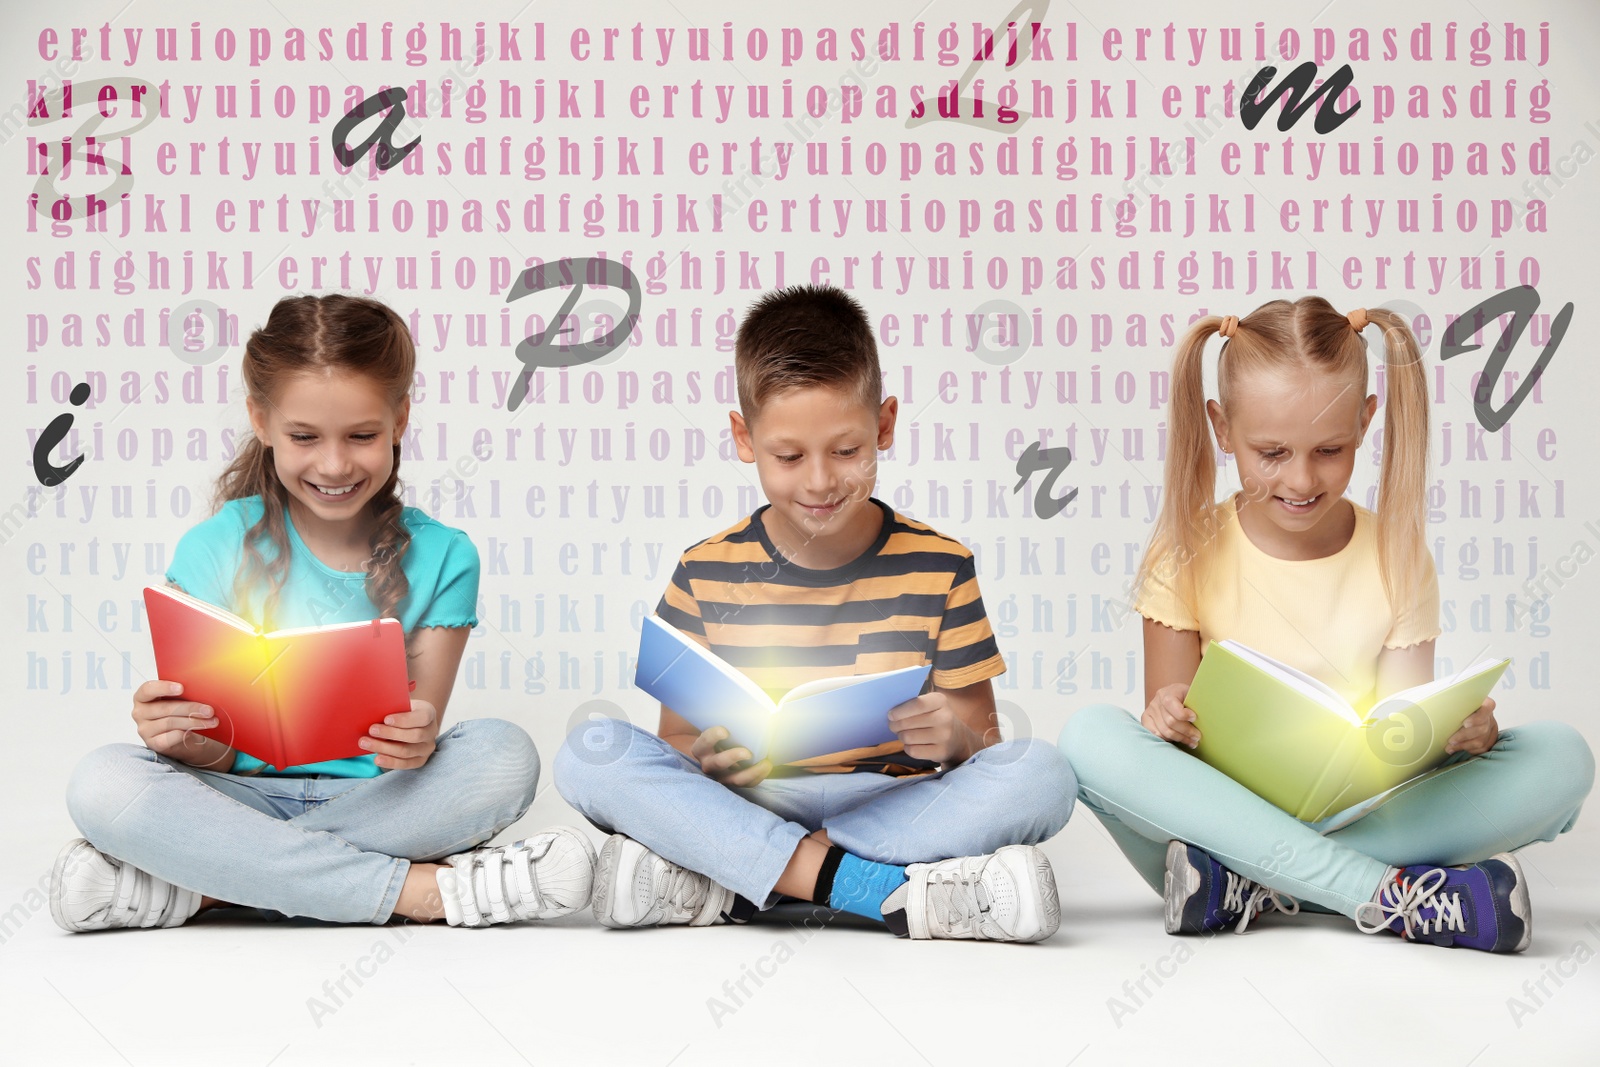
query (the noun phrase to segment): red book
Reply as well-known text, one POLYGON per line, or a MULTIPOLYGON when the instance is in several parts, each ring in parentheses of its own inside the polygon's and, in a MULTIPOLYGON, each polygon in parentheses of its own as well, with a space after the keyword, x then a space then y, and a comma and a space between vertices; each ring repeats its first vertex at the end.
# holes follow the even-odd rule
POLYGON ((367 754, 357 742, 388 715, 411 709, 402 624, 393 618, 260 633, 244 619, 174 588, 146 587, 144 591, 159 678, 183 684, 182 698, 211 706, 219 721, 216 727, 198 732, 278 768, 367 754))

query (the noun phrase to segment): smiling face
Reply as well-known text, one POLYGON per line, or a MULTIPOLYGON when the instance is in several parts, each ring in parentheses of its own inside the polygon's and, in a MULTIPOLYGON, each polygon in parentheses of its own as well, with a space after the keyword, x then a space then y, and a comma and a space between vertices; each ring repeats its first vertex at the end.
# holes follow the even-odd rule
POLYGON ((868 501, 876 480, 876 451, 891 447, 898 402, 891 396, 876 408, 861 402, 842 390, 825 386, 791 388, 768 398, 749 422, 739 412, 731 413, 732 431, 741 460, 756 463, 759 481, 771 506, 763 517, 767 532, 784 556, 801 567, 828 570, 852 561, 869 547, 881 529, 882 512, 868 501))
POLYGON ((258 405, 253 398, 246 401, 256 438, 271 448, 277 476, 288 491, 290 515, 303 540, 326 547, 366 545, 372 523, 367 505, 386 483, 394 467, 394 447, 400 441, 409 413, 409 397, 395 411, 377 383, 364 376, 330 370, 299 374, 289 378, 269 405, 258 405))
POLYGON ((1354 512, 1341 500, 1353 471, 1355 457, 1376 407, 1376 396, 1363 396, 1359 383, 1296 367, 1279 373, 1261 371, 1243 375, 1231 384, 1227 413, 1214 401, 1208 401, 1207 410, 1222 448, 1236 455, 1244 495, 1239 510, 1241 525, 1259 547, 1283 558, 1317 558, 1338 551, 1349 538, 1354 512))

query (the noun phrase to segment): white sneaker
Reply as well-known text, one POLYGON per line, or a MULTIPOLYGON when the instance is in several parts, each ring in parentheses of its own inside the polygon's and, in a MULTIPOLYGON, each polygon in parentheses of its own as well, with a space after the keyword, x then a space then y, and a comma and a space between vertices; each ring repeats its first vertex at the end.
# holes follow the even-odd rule
POLYGON ((174 927, 180 925, 197 912, 202 895, 169 883, 101 852, 81 838, 68 843, 58 854, 51 873, 50 906, 52 917, 61 928, 71 933, 118 928, 174 927))
POLYGON ((604 927, 619 928, 674 924, 705 926, 718 922, 734 904, 734 892, 697 873, 669 861, 624 835, 614 834, 603 844, 596 869, 593 903, 594 916, 604 927))
POLYGON ((913 863, 906 868, 909 880, 886 899, 881 909, 889 928, 913 939, 965 939, 1028 942, 1048 939, 1058 929, 1060 908, 1052 869, 1043 851, 1031 845, 1008 845, 987 856, 956 858, 929 864, 913 863))
POLYGON ((568 827, 553 827, 522 841, 502 846, 480 848, 448 857, 435 875, 450 926, 477 927, 517 921, 549 919, 578 912, 589 905, 593 883, 595 852, 585 833, 568 827))

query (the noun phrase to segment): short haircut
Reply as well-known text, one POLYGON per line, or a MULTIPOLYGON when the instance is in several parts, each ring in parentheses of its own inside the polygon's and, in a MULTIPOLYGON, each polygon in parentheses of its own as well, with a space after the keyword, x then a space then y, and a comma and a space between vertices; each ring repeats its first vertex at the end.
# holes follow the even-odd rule
POLYGON ((793 388, 825 386, 841 390, 876 411, 882 394, 882 377, 874 335, 864 309, 853 297, 832 286, 795 286, 767 293, 749 310, 740 326, 735 344, 735 369, 739 403, 746 419, 752 419, 771 397, 793 388))

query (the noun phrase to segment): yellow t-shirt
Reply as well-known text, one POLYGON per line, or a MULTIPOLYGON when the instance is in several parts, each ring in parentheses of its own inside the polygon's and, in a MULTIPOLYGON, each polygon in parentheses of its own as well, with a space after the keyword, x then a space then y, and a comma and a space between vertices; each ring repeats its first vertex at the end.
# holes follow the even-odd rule
POLYGON ((1325 682, 1359 711, 1376 701, 1377 661, 1382 648, 1403 648, 1440 635, 1438 578, 1431 565, 1412 603, 1395 608, 1386 595, 1379 568, 1375 515, 1355 504, 1356 527, 1349 543, 1334 555, 1315 560, 1284 560, 1269 555, 1252 543, 1240 525, 1233 497, 1216 505, 1216 536, 1200 547, 1195 559, 1197 604, 1183 599, 1170 555, 1156 565, 1134 601, 1138 614, 1178 630, 1199 631, 1203 648, 1212 640, 1234 639, 1325 682))

